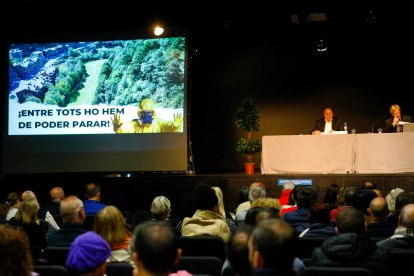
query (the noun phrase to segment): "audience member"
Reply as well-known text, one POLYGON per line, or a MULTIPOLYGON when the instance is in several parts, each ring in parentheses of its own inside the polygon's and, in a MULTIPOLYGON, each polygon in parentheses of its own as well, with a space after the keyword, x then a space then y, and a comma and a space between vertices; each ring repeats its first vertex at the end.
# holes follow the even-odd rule
POLYGON ((62 220, 60 214, 60 202, 65 198, 65 194, 63 188, 59 187, 55 187, 50 190, 50 193, 51 203, 40 209, 38 215, 40 219, 46 219, 46 213, 49 212, 53 217, 59 226, 62 226, 62 220))
POLYGON ((233 218, 235 218, 237 212, 237 208, 242 204, 248 204, 245 202, 249 202, 248 198, 249 192, 249 186, 243 186, 240 188, 239 195, 236 209, 233 215, 233 218))
POLYGON ((9 220, 15 216, 20 206, 21 202, 19 194, 15 193, 16 192, 12 192, 7 196, 6 203, 9 208, 8 212, 6 216, 6 220, 9 220))
POLYGON ((106 261, 110 255, 111 251, 110 247, 106 241, 102 237, 93 231, 89 231, 76 237, 72 244, 71 244, 66 262, 66 266, 69 271, 73 274, 78 275, 85 275, 101 276, 105 275, 107 263, 106 261))
POLYGON ((338 207, 337 197, 339 189, 337 184, 331 184, 326 191, 324 196, 323 203, 327 203, 329 207, 330 210, 332 210, 338 207))
POLYGON ((237 229, 237 225, 235 221, 232 219, 231 215, 226 213, 224 206, 223 194, 221 188, 216 186, 211 187, 213 188, 215 192, 218 199, 218 201, 219 213, 224 217, 229 228, 231 233, 232 233, 237 229))
POLYGON ((181 236, 181 231, 182 221, 178 219, 171 219, 171 204, 170 200, 166 197, 161 195, 154 198, 151 204, 150 209, 153 219, 156 220, 162 221, 163 220, 167 221, 174 229, 177 236, 181 236))
POLYGON ((261 221, 266 219, 275 218, 280 218, 279 215, 279 210, 275 208, 263 207, 253 207, 248 210, 244 223, 253 227, 254 227, 261 221))
POLYGON ((262 197, 254 200, 251 205, 251 208, 257 207, 272 208, 279 212, 279 211, 281 207, 278 199, 267 197, 262 197))
POLYGON ((41 257, 43 251, 46 245, 46 233, 48 229, 47 224, 44 220, 39 220, 37 214, 39 209, 39 204, 35 198, 31 198, 23 200, 19 209, 14 218, 10 219, 9 223, 14 226, 19 226, 23 228, 26 232, 28 236, 30 243, 31 252, 34 259, 41 257))
POLYGON ((76 196, 72 195, 67 197, 60 202, 60 214, 63 220, 63 224, 60 230, 56 231, 49 231, 47 234, 47 246, 65 247, 69 247, 70 245, 76 237, 87 232, 83 225, 85 218, 85 212, 83 206, 83 202, 76 196))
POLYGON ((279 202, 281 206, 288 205, 289 203, 289 198, 291 193, 295 186, 293 182, 289 181, 288 181, 284 183, 283 186, 281 194, 279 198, 279 202))
POLYGON ((86 185, 86 194, 87 200, 84 201, 84 207, 86 215, 94 215, 104 208, 106 205, 100 202, 101 198, 101 188, 99 184, 95 182, 91 182, 86 185))
POLYGON ((328 204, 324 203, 317 202, 313 203, 309 210, 309 222, 310 224, 308 228, 304 228, 298 227, 297 232, 300 233, 298 237, 326 237, 335 236, 336 232, 335 228, 330 222, 330 208, 328 204))
POLYGON ((316 120, 315 124, 311 132, 311 134, 315 135, 319 135, 322 133, 329 134, 335 131, 339 131, 342 130, 342 124, 341 119, 340 119, 335 116, 334 117, 334 112, 332 108, 330 107, 325 107, 323 110, 323 118, 316 120))
POLYGON ((414 203, 414 194, 410 193, 404 191, 398 194, 395 201, 395 212, 389 215, 387 219, 387 223, 394 225, 396 228, 398 225, 398 221, 400 213, 400 212, 405 205, 412 203, 414 203))
POLYGON ((386 196, 386 200, 388 205, 388 208, 391 214, 395 212, 396 211, 395 206, 396 198, 400 192, 406 192, 402 189, 397 187, 391 190, 390 191, 386 196))
POLYGON ((246 201, 242 203, 240 203, 236 209, 236 216, 237 216, 239 212, 247 211, 251 206, 251 201, 253 201, 249 199, 250 192, 253 188, 258 187, 263 188, 261 189, 266 190, 265 185, 262 183, 258 181, 256 181, 252 183, 251 184, 249 187, 248 197, 246 201))
POLYGON ((395 230, 393 235, 387 239, 377 242, 377 245, 382 248, 389 250, 396 249, 405 249, 414 250, 414 231, 413 233, 414 225, 414 204, 411 203, 404 206, 401 211, 398 222, 398 226, 395 230))
POLYGON ((251 203, 255 200, 259 198, 265 198, 266 196, 266 190, 260 187, 253 187, 253 188, 249 190, 249 204, 250 202, 249 208, 243 211, 240 211, 236 213, 236 219, 237 223, 243 222, 245 219, 246 214, 248 209, 250 209, 251 205, 251 203))
POLYGON ((353 208, 344 208, 338 215, 336 221, 336 226, 337 236, 325 240, 320 247, 315 248, 312 254, 310 266, 336 266, 334 267, 343 266, 361 267, 369 269, 374 274, 380 274, 387 270, 387 266, 388 258, 385 251, 376 247, 375 242, 371 241, 366 235, 366 222, 363 214, 360 210, 353 208))
POLYGON ((387 218, 389 214, 388 206, 386 200, 381 197, 377 197, 371 200, 368 211, 371 217, 370 222, 367 227, 367 236, 374 240, 381 240, 390 237, 394 232, 396 226, 387 223, 387 218))
POLYGON ((296 201, 298 209, 284 214, 282 219, 287 222, 294 228, 299 228, 295 231, 299 231, 305 227, 309 227, 309 210, 312 205, 317 199, 317 193, 315 188, 307 186, 305 186, 298 190, 296 201))
POLYGON ((382 191, 378 188, 376 183, 370 180, 366 180, 368 181, 365 181, 362 185, 361 189, 366 189, 374 191, 377 195, 378 197, 382 197, 382 191))
POLYGON ((371 218, 369 213, 368 212, 369 205, 372 200, 373 199, 377 197, 377 195, 373 190, 369 189, 357 189, 354 195, 353 202, 353 206, 357 209, 363 212, 366 222, 369 223, 371 218))
MULTIPOLYGON (((136 276, 168 276, 173 269, 178 263, 182 252, 178 245, 177 238, 169 224, 163 221, 145 221, 135 228, 131 245, 134 259, 137 268, 134 271, 133 275, 136 276)), ((187 273, 176 273, 180 275, 182 274, 190 275, 187 273)))
POLYGON ((33 199, 37 200, 37 198, 34 192, 30 190, 28 190, 24 191, 21 195, 21 200, 23 201, 27 199, 33 199))
POLYGON ((249 256, 249 260, 253 271, 253 275, 293 275, 293 263, 295 258, 294 253, 296 238, 294 230, 289 224, 280 219, 269 219, 261 222, 253 231, 249 238, 248 244, 249 256))
POLYGON ((287 213, 298 209, 297 203, 296 201, 297 195, 299 190, 303 188, 305 186, 300 185, 296 185, 293 189, 289 196, 288 203, 288 205, 282 205, 281 208, 280 213, 280 217, 283 217, 285 213, 287 213))
POLYGON ((230 239, 230 230, 223 216, 219 213, 218 200, 214 190, 209 186, 205 184, 200 184, 195 187, 193 194, 194 201, 197 209, 193 216, 184 218, 182 228, 182 235, 187 236, 210 235, 222 238, 225 243, 230 239))
POLYGON ((107 261, 108 262, 124 262, 129 263, 133 266, 135 265, 134 263, 129 245, 131 240, 131 234, 126 226, 126 222, 121 212, 117 207, 113 206, 106 206, 95 216, 93 230, 98 234, 104 238, 106 242, 110 245, 111 253, 107 261))
POLYGON ((376 183, 372 182, 374 181, 368 180, 366 181, 362 184, 361 189, 367 189, 372 190, 377 189, 377 187, 376 183))
POLYGON ((359 189, 356 187, 352 186, 350 187, 345 187, 343 191, 343 202, 342 206, 338 206, 338 208, 334 209, 330 212, 330 219, 332 224, 334 225, 336 221, 336 218, 340 211, 341 211, 346 208, 353 207, 353 200, 355 192, 359 189))
POLYGON ((0 258, 1 262, 0 269, 0 275, 5 276, 18 276, 39 275, 31 273, 32 265, 32 258, 31 253, 29 249, 29 240, 26 234, 23 230, 11 226, 7 224, 0 224, 0 258))
POLYGON ((246 224, 239 226, 237 230, 233 233, 229 241, 226 246, 226 255, 227 257, 223 265, 223 269, 222 271, 229 267, 234 271, 236 275, 242 276, 246 276, 251 275, 251 267, 249 262, 248 243, 249 237, 253 230, 253 226, 246 224))

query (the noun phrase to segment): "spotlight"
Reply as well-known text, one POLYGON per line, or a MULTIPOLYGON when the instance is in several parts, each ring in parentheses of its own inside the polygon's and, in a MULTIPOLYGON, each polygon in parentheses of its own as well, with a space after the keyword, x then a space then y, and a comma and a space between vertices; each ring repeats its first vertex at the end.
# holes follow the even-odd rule
POLYGON ((161 26, 156 26, 154 29, 154 35, 159 36, 163 34, 164 32, 164 28, 160 27, 161 26))
POLYGON ((320 39, 316 46, 316 51, 321 52, 322 52, 326 51, 328 47, 327 46, 326 41, 324 39, 320 39))

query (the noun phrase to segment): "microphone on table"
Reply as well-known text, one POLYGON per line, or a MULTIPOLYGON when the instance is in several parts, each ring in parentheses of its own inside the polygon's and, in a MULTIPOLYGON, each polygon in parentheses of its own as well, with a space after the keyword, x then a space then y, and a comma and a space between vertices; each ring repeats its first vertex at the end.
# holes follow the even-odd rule
POLYGON ((374 126, 387 117, 387 115, 386 117, 385 115, 381 117, 372 124, 371 129, 371 133, 374 133, 374 126))

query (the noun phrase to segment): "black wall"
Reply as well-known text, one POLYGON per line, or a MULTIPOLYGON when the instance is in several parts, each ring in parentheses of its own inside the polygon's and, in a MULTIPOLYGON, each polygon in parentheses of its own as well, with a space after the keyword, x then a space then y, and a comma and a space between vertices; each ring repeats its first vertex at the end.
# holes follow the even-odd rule
MULTIPOLYGON (((196 7, 180 1, 154 1, 136 6, 128 1, 118 1, 109 5, 93 1, 74 1, 62 5, 52 1, 44 1, 41 6, 35 1, 25 1, 2 10, 2 14, 12 12, 14 21, 2 16, 2 32, 6 37, 5 41, 16 39, 35 40, 40 36, 63 37, 78 33, 85 37, 96 32, 117 32, 148 28, 153 20, 159 19, 167 24, 189 28, 188 92, 189 104, 189 131, 196 173, 229 172, 243 172, 244 158, 234 151, 236 141, 242 134, 234 125, 236 109, 244 97, 251 96, 255 99, 261 118, 261 131, 255 136, 309 134, 314 123, 322 114, 322 108, 327 105, 334 107, 335 114, 348 123, 350 129, 356 129, 358 133, 369 132, 374 121, 388 113, 389 105, 396 103, 400 104, 405 114, 414 115, 414 106, 412 102, 412 46, 408 18, 404 14, 404 7, 382 6, 372 1, 290 1, 286 5, 271 3, 242 4, 238 1, 204 3, 196 7), (305 22, 309 12, 325 12, 328 19, 324 22, 305 22), (328 49, 324 52, 316 52, 315 45, 320 38, 326 39, 328 49), (291 14, 299 14, 299 24, 292 23, 291 14)), ((255 157, 257 171, 260 166, 260 155, 255 157)))

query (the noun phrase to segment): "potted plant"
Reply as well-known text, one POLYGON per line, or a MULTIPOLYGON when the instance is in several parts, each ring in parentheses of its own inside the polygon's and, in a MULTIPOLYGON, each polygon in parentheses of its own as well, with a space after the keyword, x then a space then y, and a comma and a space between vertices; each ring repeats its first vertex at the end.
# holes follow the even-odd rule
POLYGON ((238 152, 247 158, 245 165, 246 174, 254 174, 254 169, 253 154, 261 152, 262 148, 261 140, 253 138, 253 133, 260 130, 260 122, 259 114, 257 110, 256 105, 252 97, 248 97, 243 99, 241 105, 237 111, 235 124, 238 129, 246 132, 246 137, 242 137, 237 141, 236 150, 238 152))

